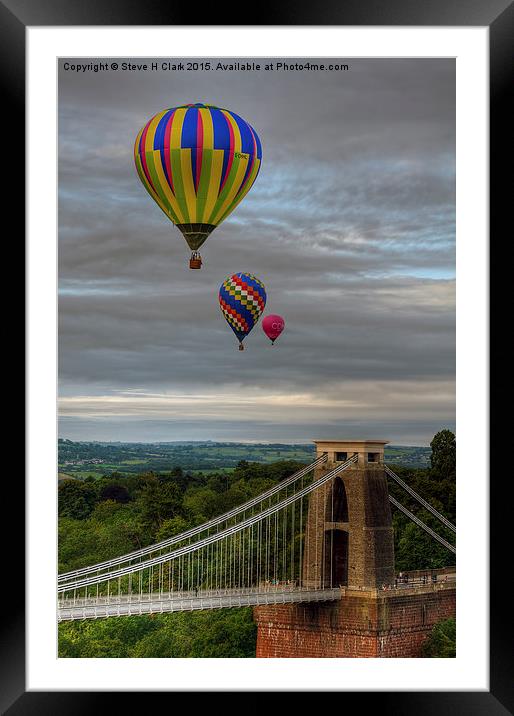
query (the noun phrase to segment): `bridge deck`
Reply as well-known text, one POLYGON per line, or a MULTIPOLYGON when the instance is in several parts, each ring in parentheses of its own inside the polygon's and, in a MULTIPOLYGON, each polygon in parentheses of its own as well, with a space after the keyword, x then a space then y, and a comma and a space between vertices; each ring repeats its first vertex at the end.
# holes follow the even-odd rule
POLYGON ((341 588, 323 589, 277 589, 270 588, 263 590, 247 589, 197 593, 192 592, 113 596, 96 598, 59 600, 58 621, 64 621, 119 616, 199 610, 290 603, 338 600, 341 596, 341 588))
MULTIPOLYGON (((321 589, 314 589, 283 584, 278 586, 266 586, 226 590, 167 592, 143 594, 105 596, 59 600, 58 605, 58 621, 64 621, 119 616, 226 608, 306 602, 333 601, 345 596, 357 596, 363 592, 363 588, 342 587, 321 589)), ((414 592, 455 588, 455 573, 435 574, 435 582, 423 577, 411 579, 406 583, 401 583, 384 591, 380 589, 368 589, 364 591, 387 597, 414 592)))

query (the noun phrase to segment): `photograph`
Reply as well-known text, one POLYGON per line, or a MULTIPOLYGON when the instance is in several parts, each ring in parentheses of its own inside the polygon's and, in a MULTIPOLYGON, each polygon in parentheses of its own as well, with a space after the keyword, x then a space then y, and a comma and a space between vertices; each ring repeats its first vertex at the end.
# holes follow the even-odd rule
POLYGON ((510 514, 503 476, 509 441, 503 416, 508 373, 495 367, 508 354, 504 319, 501 346, 493 331, 509 301, 508 260, 498 252, 510 235, 505 215, 510 208, 513 0, 346 1, 253 8, 229 21, 210 9, 147 1, 3 0, 0 4, 0 70, 9 135, 3 151, 9 171, 4 204, 14 222, 9 247, 23 251, 25 299, 10 302, 24 312, 25 449, 22 465, 13 451, 3 490, 7 530, 5 569, 7 603, 0 638, 0 713, 12 716, 87 714, 111 709, 147 712, 155 697, 255 694, 333 693, 385 716, 505 716, 513 712, 511 628, 505 613, 510 514))
POLYGON ((55 490, 58 509, 57 630, 57 659, 454 659, 460 654, 456 631, 456 453, 456 108, 457 66, 455 57, 151 57, 61 55, 57 60, 58 462, 55 490))

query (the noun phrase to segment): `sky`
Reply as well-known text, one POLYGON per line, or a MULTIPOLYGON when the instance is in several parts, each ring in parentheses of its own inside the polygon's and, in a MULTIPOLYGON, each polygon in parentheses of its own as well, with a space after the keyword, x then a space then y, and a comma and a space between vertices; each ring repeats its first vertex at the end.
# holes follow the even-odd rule
POLYGON ((59 68, 59 436, 75 440, 144 441, 203 440, 300 443, 323 438, 378 438, 405 445, 427 445, 438 430, 455 427, 455 62, 451 59, 342 59, 349 71, 138 71, 72 72, 59 68), (253 125, 263 144, 262 168, 256 182, 241 204, 211 235, 202 248, 203 267, 199 272, 188 269, 189 251, 181 235, 144 190, 133 164, 133 142, 148 118, 165 108, 198 101, 231 109, 253 125), (238 270, 253 273, 265 283, 268 298, 265 312, 283 315, 287 326, 273 347, 258 324, 245 341, 246 351, 237 351, 237 341, 220 312, 217 296, 221 281, 238 270))

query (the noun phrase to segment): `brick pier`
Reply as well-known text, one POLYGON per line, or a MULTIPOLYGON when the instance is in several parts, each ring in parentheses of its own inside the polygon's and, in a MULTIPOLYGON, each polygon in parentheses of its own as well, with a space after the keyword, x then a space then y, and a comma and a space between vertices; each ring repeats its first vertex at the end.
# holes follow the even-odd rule
POLYGON ((455 616, 455 582, 442 582, 408 589, 393 589, 389 591, 342 589, 341 601, 254 607, 254 616, 258 629, 256 657, 261 658, 295 658, 318 657, 324 658, 389 657, 420 657, 422 645, 437 622, 455 616))

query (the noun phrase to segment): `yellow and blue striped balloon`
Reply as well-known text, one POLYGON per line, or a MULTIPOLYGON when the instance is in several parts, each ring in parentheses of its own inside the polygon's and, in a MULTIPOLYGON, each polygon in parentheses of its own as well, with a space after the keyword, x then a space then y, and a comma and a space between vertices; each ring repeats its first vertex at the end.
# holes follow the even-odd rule
POLYGON ((196 257, 198 250, 212 231, 232 212, 249 191, 257 176, 261 165, 262 149, 258 135, 248 123, 234 112, 211 105, 198 103, 165 109, 153 116, 138 133, 134 148, 135 163, 140 179, 150 195, 181 232, 196 257))

